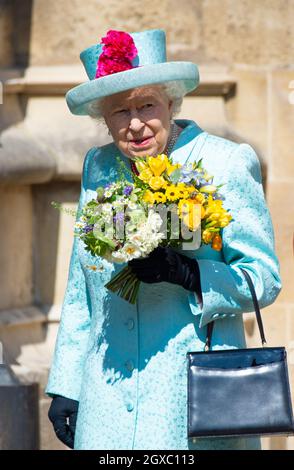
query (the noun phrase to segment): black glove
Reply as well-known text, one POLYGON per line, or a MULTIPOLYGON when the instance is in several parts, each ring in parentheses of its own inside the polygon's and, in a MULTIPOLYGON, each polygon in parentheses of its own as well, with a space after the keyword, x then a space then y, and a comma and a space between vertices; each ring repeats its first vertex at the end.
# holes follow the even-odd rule
POLYGON ((155 283, 164 281, 180 285, 190 291, 196 292, 198 300, 202 308, 203 305, 200 278, 200 272, 198 263, 196 259, 192 259, 182 254, 178 253, 171 248, 167 247, 158 247, 152 251, 148 257, 139 259, 134 259, 128 262, 128 264, 139 280, 148 283, 155 283))
POLYGON ((79 405, 78 401, 70 399, 58 395, 53 398, 48 412, 48 416, 53 425, 55 433, 59 440, 72 449, 74 448, 74 439, 76 423, 78 409, 79 405), (68 418, 69 422, 67 425, 67 419, 68 418))

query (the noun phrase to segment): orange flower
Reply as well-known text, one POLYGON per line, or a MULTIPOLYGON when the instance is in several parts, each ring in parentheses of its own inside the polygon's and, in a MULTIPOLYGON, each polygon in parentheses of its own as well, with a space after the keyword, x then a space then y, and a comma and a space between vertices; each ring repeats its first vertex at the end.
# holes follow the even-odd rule
POLYGON ((219 234, 215 234, 213 237, 212 242, 212 248, 216 250, 216 251, 220 251, 222 248, 222 239, 220 235, 219 234))

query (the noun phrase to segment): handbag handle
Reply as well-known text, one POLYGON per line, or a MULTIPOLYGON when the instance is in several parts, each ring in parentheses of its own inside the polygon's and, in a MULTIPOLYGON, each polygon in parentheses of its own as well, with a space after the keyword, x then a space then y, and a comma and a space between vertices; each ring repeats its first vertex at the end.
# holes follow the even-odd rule
MULTIPOLYGON (((254 285, 250 276, 246 270, 242 268, 240 268, 244 275, 248 284, 251 293, 254 306, 255 310, 256 317, 258 325, 261 341, 263 348, 266 343, 262 319, 257 298, 255 290, 254 285)), ((207 328, 207 335, 204 350, 206 351, 210 350, 214 321, 212 321, 208 323, 207 328)))

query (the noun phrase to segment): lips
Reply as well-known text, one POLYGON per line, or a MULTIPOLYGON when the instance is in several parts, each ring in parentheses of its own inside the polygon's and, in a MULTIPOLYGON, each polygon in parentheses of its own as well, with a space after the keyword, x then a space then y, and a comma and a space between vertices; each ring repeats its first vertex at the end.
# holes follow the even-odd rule
POLYGON ((145 137, 144 137, 140 139, 134 139, 130 141, 136 143, 141 143, 146 140, 150 139, 152 136, 147 136, 145 137))
POLYGON ((132 145, 138 147, 139 145, 139 147, 147 145, 152 138, 154 136, 150 136, 140 139, 132 140, 130 141, 132 145))

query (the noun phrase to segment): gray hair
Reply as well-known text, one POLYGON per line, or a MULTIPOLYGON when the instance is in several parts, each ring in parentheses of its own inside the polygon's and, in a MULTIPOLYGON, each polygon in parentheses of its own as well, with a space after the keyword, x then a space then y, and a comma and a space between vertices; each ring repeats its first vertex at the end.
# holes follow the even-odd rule
MULTIPOLYGON (((182 101, 183 103, 183 98, 186 93, 186 89, 181 81, 170 81, 159 84, 149 85, 152 86, 160 86, 167 96, 172 102, 172 113, 171 115, 172 119, 181 111, 182 101)), ((88 108, 88 113, 91 118, 95 120, 99 124, 105 125, 107 127, 102 114, 102 100, 97 100, 89 103, 88 108)))

